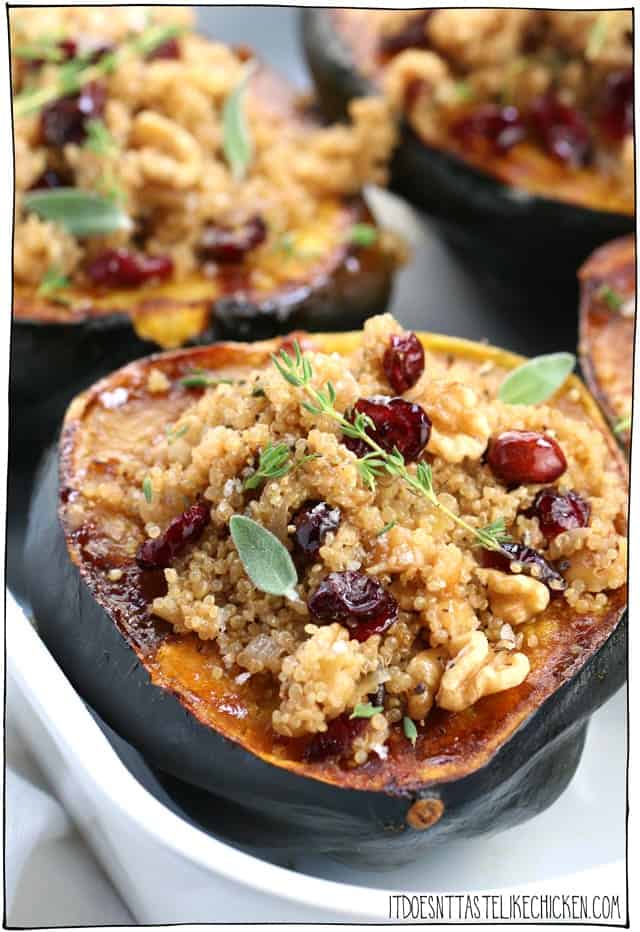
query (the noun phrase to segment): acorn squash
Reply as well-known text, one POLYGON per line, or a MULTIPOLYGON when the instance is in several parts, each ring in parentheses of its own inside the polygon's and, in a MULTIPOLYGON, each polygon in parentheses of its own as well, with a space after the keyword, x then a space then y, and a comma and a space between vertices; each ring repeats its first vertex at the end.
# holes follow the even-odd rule
POLYGON ((615 433, 628 451, 630 443, 630 420, 632 401, 636 293, 635 279, 636 266, 634 237, 630 236, 613 241, 598 249, 579 270, 581 294, 580 309, 580 355, 581 367, 588 385, 600 403, 615 433))
MULTIPOLYGON (((217 649, 192 634, 178 634, 149 612, 149 601, 163 589, 162 573, 140 570, 132 556, 100 528, 103 521, 120 521, 118 514, 96 513, 92 520, 74 518, 74 505, 89 462, 89 478, 108 483, 111 466, 127 443, 148 444, 193 401, 193 392, 180 385, 185 372, 204 369, 219 377, 239 378, 252 367, 267 361, 276 341, 252 344, 223 343, 162 354, 127 365, 78 396, 67 411, 59 447, 50 451, 41 473, 31 509, 25 560, 32 609, 41 636, 79 693, 109 724, 160 769, 212 793, 212 809, 232 803, 233 818, 224 819, 224 833, 232 840, 264 847, 313 850, 381 866, 406 862, 440 839, 491 832, 522 822, 549 806, 567 786, 579 762, 590 715, 624 683, 626 668, 626 588, 611 591, 605 611, 579 615, 562 600, 552 600, 540 625, 537 645, 529 650, 532 671, 522 685, 487 697, 461 713, 432 710, 413 747, 398 728, 391 736, 389 757, 369 760, 364 766, 345 768, 333 759, 312 760, 300 753, 299 739, 281 739, 268 726, 271 700, 261 693, 260 677, 249 682, 225 672, 219 679, 209 674, 217 649), (150 391, 150 369, 161 371, 171 388, 162 393, 150 391)), ((432 354, 505 373, 522 359, 498 349, 458 339, 422 334, 422 341, 432 354)), ((552 402, 602 431, 624 483, 626 466, 592 398, 577 378, 571 377, 552 402)), ((351 352, 359 343, 360 333, 313 335, 314 348, 337 353, 351 352)))
MULTIPOLYGON (((154 351, 207 342, 213 338, 260 339, 299 328, 340 330, 357 327, 373 313, 384 309, 389 299, 398 253, 394 237, 381 233, 361 196, 323 198, 311 220, 288 232, 276 246, 270 241, 250 254, 250 261, 218 262, 212 275, 194 274, 186 279, 151 282, 138 287, 118 288, 75 283, 49 294, 36 286, 16 285, 14 290, 10 384, 14 404, 29 421, 38 413, 39 423, 51 426, 74 394, 104 374, 132 359, 154 351), (362 224, 368 237, 360 240, 350 234, 362 224), (44 382, 37 373, 47 373, 44 382)), ((262 65, 249 82, 249 93, 265 112, 311 129, 318 126, 292 86, 262 65)))
MULTIPOLYGON (((435 217, 447 237, 469 261, 485 271, 494 270, 502 277, 537 286, 572 276, 575 268, 596 246, 633 230, 634 205, 632 198, 615 190, 610 183, 593 169, 570 172, 526 141, 500 157, 486 155, 473 159, 467 148, 460 149, 453 141, 436 144, 421 137, 404 117, 400 141, 391 164, 391 188, 435 217)), ((384 63, 377 54, 379 36, 375 22, 368 23, 361 11, 307 8, 301 13, 301 33, 306 56, 323 112, 332 119, 343 117, 350 99, 380 92, 384 63)))

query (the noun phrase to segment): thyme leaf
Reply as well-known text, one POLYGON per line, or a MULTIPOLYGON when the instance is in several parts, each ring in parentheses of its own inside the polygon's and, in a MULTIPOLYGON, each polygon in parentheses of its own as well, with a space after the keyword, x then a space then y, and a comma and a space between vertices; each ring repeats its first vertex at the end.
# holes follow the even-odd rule
POLYGON ((204 372, 193 372, 183 377, 179 380, 179 384, 183 387, 192 389, 212 387, 222 384, 234 384, 234 380, 225 378, 217 378, 204 372))
POLYGON ((143 481, 142 485, 142 489, 145 499, 148 504, 151 504, 153 497, 153 492, 152 483, 150 477, 146 476, 143 481))
POLYGON ((169 39, 179 35, 184 31, 182 27, 174 26, 151 26, 136 36, 124 42, 113 52, 103 55, 97 62, 92 63, 85 57, 77 57, 62 64, 58 69, 55 81, 43 87, 27 88, 15 97, 13 103, 13 114, 16 119, 39 111, 48 104, 62 96, 77 92, 88 83, 113 72, 120 63, 133 56, 140 55, 145 56, 169 39))
POLYGON ((366 430, 374 430, 375 426, 369 417, 359 412, 352 422, 335 408, 336 392, 330 381, 322 390, 312 385, 313 371, 310 360, 302 354, 299 344, 295 340, 293 357, 283 349, 271 356, 275 368, 286 382, 296 388, 301 389, 308 400, 302 401, 302 407, 313 414, 326 416, 338 423, 345 435, 359 439, 368 445, 372 452, 358 459, 358 471, 365 484, 373 490, 377 480, 383 472, 401 479, 415 492, 422 495, 451 520, 473 537, 478 544, 490 550, 501 551, 505 536, 504 522, 495 522, 483 528, 475 528, 440 501, 434 488, 431 466, 424 462, 418 462, 415 473, 409 470, 403 456, 397 448, 390 453, 383 449, 366 430))
POLYGON ((615 434, 619 436, 619 435, 623 434, 631 429, 631 412, 618 418, 615 423, 613 428, 615 434))
POLYGON ((383 706, 373 706, 371 702, 356 705, 349 717, 350 719, 361 718, 371 718, 375 715, 383 711, 383 706))
MULTIPOLYGON (((50 297, 57 291, 68 287, 70 283, 69 278, 63 274, 56 266, 52 266, 46 272, 37 290, 37 294, 42 297, 50 297)), ((57 296, 57 300, 62 300, 62 296, 57 296)))
POLYGON ((624 299, 620 293, 607 284, 605 283, 600 288, 597 293, 597 297, 605 302, 612 311, 619 311, 624 303, 624 299))
POLYGON ((352 225, 347 234, 347 240, 354 244, 365 248, 373 245, 378 240, 378 231, 376 227, 371 224, 362 222, 352 225))
POLYGON ((116 155, 118 151, 118 145, 115 139, 109 131, 104 122, 100 119, 92 119, 86 122, 85 128, 87 136, 83 146, 98 155, 108 157, 112 157, 116 155))
POLYGON ((406 738, 410 741, 413 746, 415 746, 418 734, 416 726, 412 719, 407 716, 403 717, 403 731, 406 738))

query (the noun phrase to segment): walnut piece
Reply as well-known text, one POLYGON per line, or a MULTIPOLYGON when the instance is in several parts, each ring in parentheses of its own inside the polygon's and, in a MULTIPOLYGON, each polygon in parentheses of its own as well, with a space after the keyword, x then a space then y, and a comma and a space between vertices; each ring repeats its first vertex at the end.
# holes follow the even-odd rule
POLYGON ((484 696, 511 688, 520 684, 526 677, 530 668, 529 660, 526 655, 519 653, 500 652, 494 653, 490 650, 486 636, 482 632, 476 631, 470 635, 466 644, 447 667, 442 677, 436 699, 437 705, 449 711, 461 711, 471 706, 484 696))
POLYGON ((522 574, 509 574, 495 570, 487 570, 480 573, 488 588, 490 608, 495 616, 512 625, 521 625, 546 609, 549 603, 550 595, 549 590, 546 585, 535 579, 522 574))

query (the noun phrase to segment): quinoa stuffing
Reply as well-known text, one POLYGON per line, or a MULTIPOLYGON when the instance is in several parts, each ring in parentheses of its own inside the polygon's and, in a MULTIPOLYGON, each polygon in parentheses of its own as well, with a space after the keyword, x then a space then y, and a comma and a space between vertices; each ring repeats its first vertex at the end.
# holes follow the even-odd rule
MULTIPOLYGON (((369 319, 360 345, 348 355, 322 353, 309 345, 242 373, 242 377, 195 391, 163 436, 141 433, 132 456, 106 451, 107 473, 85 472, 78 494, 64 507, 68 526, 81 528, 89 511, 100 509, 110 545, 136 559, 141 570, 162 569, 167 590, 153 599, 150 609, 179 635, 198 639, 206 649, 211 669, 232 678, 240 691, 258 680, 271 689, 270 727, 282 740, 303 739, 308 761, 337 754, 352 768, 388 756, 390 734, 399 728, 412 744, 436 710, 460 714, 488 696, 525 683, 548 625, 562 624, 562 611, 597 617, 607 612, 610 594, 626 582, 626 490, 605 434, 579 415, 579 405, 508 405, 496 397, 504 372, 475 362, 422 351, 388 314, 369 319), (284 572, 293 574, 286 595, 266 591, 233 531, 234 515, 273 534, 272 552, 285 550, 284 572), (395 396, 389 376, 403 380, 404 392, 395 396)), ((154 392, 169 391, 160 378, 148 376, 154 392)))
MULTIPOLYGON (((43 298, 66 293, 65 289, 138 289, 163 283, 181 284, 194 275, 212 278, 229 268, 244 290, 268 291, 282 281, 296 281, 342 243, 349 232, 340 226, 340 204, 368 183, 385 183, 387 160, 396 136, 385 102, 375 99, 355 100, 350 109, 351 124, 321 128, 309 119, 288 88, 258 64, 246 47, 233 48, 194 33, 192 11, 182 7, 70 7, 10 10, 16 165, 15 285, 36 288, 43 298), (41 201, 70 189, 75 200, 90 195, 107 202, 101 230, 79 233, 48 215, 41 201)), ((86 207, 95 219, 94 201, 86 207)))
POLYGON ((506 182, 536 193, 632 214, 634 202, 633 84, 633 34, 631 11, 451 9, 403 11, 337 10, 332 13, 355 54, 359 67, 375 79, 396 111, 407 116, 413 128, 429 144, 449 150, 506 182))

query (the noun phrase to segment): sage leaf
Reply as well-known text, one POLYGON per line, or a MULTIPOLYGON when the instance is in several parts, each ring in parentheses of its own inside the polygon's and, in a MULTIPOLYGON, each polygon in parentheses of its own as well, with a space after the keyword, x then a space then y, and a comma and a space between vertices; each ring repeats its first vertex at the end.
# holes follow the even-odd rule
POLYGON ((258 589, 269 594, 283 596, 294 601, 300 601, 294 587, 298 581, 297 572, 289 553, 277 537, 261 525, 246 516, 234 515, 229 522, 231 536, 247 575, 258 589))
POLYGON ((253 158, 253 145, 247 122, 245 110, 245 96, 248 83, 257 68, 257 63, 251 62, 246 68, 243 76, 238 84, 229 94, 224 104, 222 117, 223 131, 223 151, 235 181, 242 181, 253 158))
POLYGON ((71 234, 79 238, 88 236, 108 234, 120 230, 129 230, 133 227, 131 220, 114 201, 91 192, 78 189, 61 187, 57 189, 34 191, 26 195, 23 200, 26 211, 34 213, 42 219, 59 223, 71 234))
POLYGON ((505 403, 515 405, 537 404, 546 400, 562 386, 575 366, 576 358, 572 353, 559 352, 532 358, 508 374, 498 392, 498 398, 505 403))

